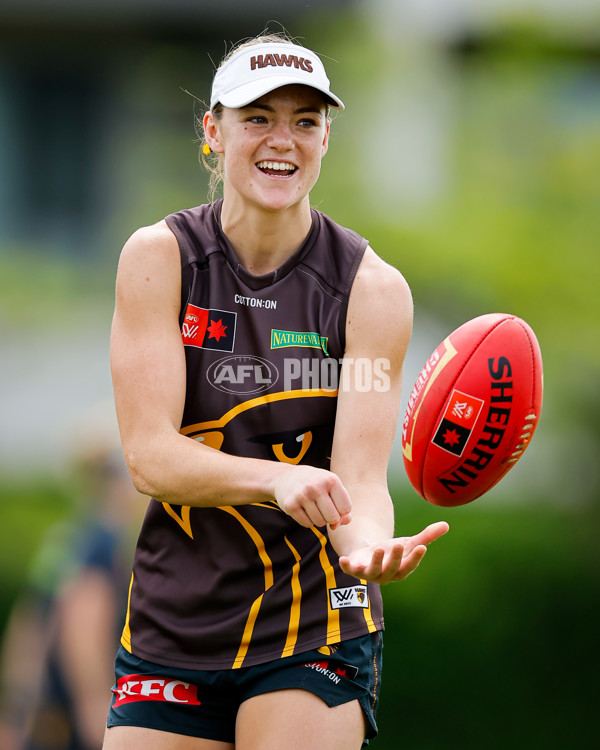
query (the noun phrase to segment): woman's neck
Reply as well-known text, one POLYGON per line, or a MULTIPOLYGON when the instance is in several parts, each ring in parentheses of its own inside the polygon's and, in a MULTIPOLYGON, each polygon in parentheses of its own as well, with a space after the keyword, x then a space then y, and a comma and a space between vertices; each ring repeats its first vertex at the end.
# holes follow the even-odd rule
POLYGON ((242 265, 251 273, 258 276, 274 271, 293 255, 309 233, 312 221, 308 196, 300 203, 282 211, 268 211, 256 206, 250 206, 234 199, 229 201, 226 194, 222 207, 221 218, 222 228, 242 265))

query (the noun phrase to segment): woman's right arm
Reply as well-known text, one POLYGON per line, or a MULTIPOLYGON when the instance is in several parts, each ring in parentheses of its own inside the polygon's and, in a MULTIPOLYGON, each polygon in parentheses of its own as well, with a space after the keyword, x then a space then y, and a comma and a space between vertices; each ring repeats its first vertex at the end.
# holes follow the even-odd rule
POLYGON ((222 453, 180 434, 186 388, 185 354, 179 324, 181 289, 181 267, 177 240, 164 221, 135 232, 122 249, 117 275, 116 303, 111 336, 111 367, 116 406, 124 453, 132 480, 138 491, 162 501, 178 505, 204 506, 239 505, 274 498, 283 510, 303 526, 349 523, 350 499, 338 476, 330 472, 310 466, 293 466, 273 461, 242 457, 222 453))

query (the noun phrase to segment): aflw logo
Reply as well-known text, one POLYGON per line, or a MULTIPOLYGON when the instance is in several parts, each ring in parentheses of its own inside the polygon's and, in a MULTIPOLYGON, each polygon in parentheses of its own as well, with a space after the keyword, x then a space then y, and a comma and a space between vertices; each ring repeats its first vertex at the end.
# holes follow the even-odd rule
POLYGON ((357 608, 363 608, 367 609, 369 606, 369 599, 366 586, 349 587, 329 589, 331 609, 339 609, 352 607, 357 608))
POLYGON ((469 406, 466 402, 456 402, 452 410, 452 415, 459 419, 469 419, 473 412, 473 407, 469 406))
POLYGON ((313 72, 312 62, 309 60, 295 55, 275 54, 268 54, 266 55, 260 55, 251 57, 250 61, 251 69, 262 68, 269 66, 278 67, 294 67, 309 73, 313 72))
POLYGON ((215 351, 232 352, 234 347, 237 313, 216 309, 207 309, 188 303, 181 331, 184 345, 204 349, 209 349, 215 351))

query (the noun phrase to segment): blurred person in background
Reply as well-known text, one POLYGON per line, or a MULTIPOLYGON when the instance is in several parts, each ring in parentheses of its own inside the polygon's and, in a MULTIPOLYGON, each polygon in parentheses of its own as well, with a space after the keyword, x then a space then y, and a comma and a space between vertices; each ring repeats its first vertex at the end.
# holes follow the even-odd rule
POLYGON ((111 682, 115 648, 125 616, 124 608, 132 556, 139 524, 139 504, 122 456, 113 408, 110 404, 101 404, 85 417, 73 436, 74 465, 73 472, 77 508, 73 519, 66 519, 49 528, 34 559, 26 586, 14 606, 5 633, 2 651, 0 722, 0 747, 4 750, 97 750, 101 747, 108 701, 106 686, 111 682))
POLYGON ((356 750, 377 733, 375 716, 380 685, 383 618, 379 585, 403 579, 417 568, 429 544, 448 530, 442 521, 411 537, 394 537, 393 512, 386 472, 399 413, 402 365, 412 326, 412 296, 400 272, 383 262, 359 235, 311 208, 309 196, 329 145, 330 107, 343 108, 316 53, 279 36, 261 36, 234 49, 215 73, 209 110, 204 116, 204 154, 216 158, 216 175, 223 180, 223 199, 174 214, 133 234, 120 255, 111 351, 114 390, 125 455, 136 489, 152 497, 138 542, 104 750, 308 750, 356 750), (381 387, 362 388, 351 362, 388 363, 381 387), (320 385, 313 376, 333 363, 335 380, 343 357, 342 386, 320 385), (281 372, 282 384, 268 378, 265 361, 281 372))

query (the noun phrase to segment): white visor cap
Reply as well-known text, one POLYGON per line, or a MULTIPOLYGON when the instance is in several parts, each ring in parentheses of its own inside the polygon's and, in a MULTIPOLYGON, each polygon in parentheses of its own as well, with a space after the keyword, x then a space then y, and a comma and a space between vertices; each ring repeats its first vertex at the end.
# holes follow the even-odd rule
POLYGON ((330 91, 330 83, 321 60, 314 52, 299 45, 268 43, 254 45, 245 48, 236 53, 216 72, 213 82, 210 104, 211 109, 219 102, 224 106, 230 108, 239 108, 282 86, 293 84, 307 85, 321 92, 331 106, 344 110, 344 103, 330 91))

